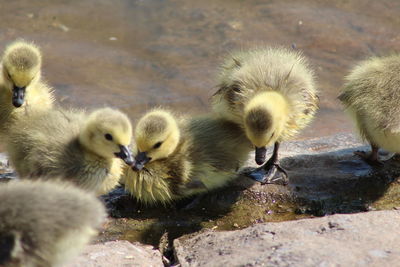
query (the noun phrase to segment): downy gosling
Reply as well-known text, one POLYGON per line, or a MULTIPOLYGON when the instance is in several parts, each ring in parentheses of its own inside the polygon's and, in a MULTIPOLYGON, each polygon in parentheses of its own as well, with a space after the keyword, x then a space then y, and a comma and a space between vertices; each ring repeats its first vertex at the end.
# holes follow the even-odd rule
POLYGON ((381 165, 378 155, 379 148, 383 148, 391 152, 400 153, 400 69, 400 55, 394 55, 385 57, 374 57, 361 62, 351 70, 350 74, 346 77, 346 81, 339 98, 345 107, 346 111, 354 121, 360 135, 364 140, 368 141, 371 147, 371 153, 360 151, 354 152, 371 165, 381 165))
POLYGON ((206 192, 225 185, 237 177, 237 171, 246 161, 252 147, 241 128, 236 124, 226 120, 213 118, 209 116, 204 116, 191 119, 186 119, 175 115, 168 110, 156 109, 144 115, 139 121, 135 129, 135 138, 137 151, 133 168, 126 167, 123 179, 125 183, 126 190, 143 203, 150 204, 160 203, 165 204, 189 196, 206 192))
POLYGON ((227 58, 221 68, 219 79, 219 90, 213 95, 212 104, 214 112, 217 116, 234 122, 242 127, 255 148, 255 162, 260 165, 265 162, 266 154, 266 147, 274 144, 273 156, 262 166, 255 171, 249 173, 250 177, 263 183, 280 182, 287 179, 286 171, 279 165, 278 156, 279 146, 281 142, 291 139, 310 123, 315 114, 318 107, 318 100, 313 71, 307 60, 300 52, 283 48, 276 48, 268 47, 233 53, 227 58))
POLYGON ((50 109, 53 105, 54 97, 51 89, 41 78, 41 54, 39 48, 33 44, 23 41, 16 41, 7 46, 3 55, 1 64, 2 68, 2 75, 0 75, 0 134, 3 135, 6 133, 9 126, 18 117, 23 116, 32 111, 40 111, 50 109))
POLYGON ((67 261, 78 255, 84 247, 97 232, 106 217, 105 209, 101 202, 94 196, 69 184, 57 182, 21 181, 14 181, 0 185, 0 266, 15 267, 47 267, 60 266, 67 261))
POLYGON ((19 176, 26 178, 35 178, 58 177, 72 181, 81 188, 93 191, 99 195, 107 193, 118 184, 122 171, 122 160, 129 165, 133 165, 133 158, 129 146, 131 141, 132 129, 130 121, 125 114, 117 110, 109 108, 98 109, 87 115, 84 111, 57 109, 41 114, 35 114, 23 120, 18 120, 11 128, 6 148, 11 163, 15 168, 19 176))

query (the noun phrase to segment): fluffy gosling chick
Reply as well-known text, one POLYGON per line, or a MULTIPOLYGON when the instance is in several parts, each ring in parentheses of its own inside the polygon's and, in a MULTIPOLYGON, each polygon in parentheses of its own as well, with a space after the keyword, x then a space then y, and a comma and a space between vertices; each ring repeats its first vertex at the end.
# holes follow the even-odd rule
POLYGON ((351 70, 350 74, 346 77, 346 81, 339 98, 345 107, 346 111, 351 115, 362 138, 370 143, 372 149, 371 153, 361 152, 362 151, 354 152, 373 165, 381 165, 382 163, 378 157, 378 152, 379 148, 383 148, 391 152, 400 153, 400 79, 399 75, 400 69, 400 55, 393 55, 385 57, 374 57, 361 62, 351 70))
POLYGON ((169 111, 158 109, 145 114, 139 121, 135 130, 135 138, 137 151, 134 168, 127 168, 124 175, 125 187, 137 199, 147 204, 166 203, 188 196, 205 192, 225 185, 236 177, 238 168, 245 162, 252 147, 241 128, 236 124, 225 120, 205 116, 192 119, 185 119, 175 116, 169 111))
POLYGON ((118 184, 122 170, 122 160, 129 165, 133 164, 133 158, 129 146, 131 141, 132 131, 131 124, 127 116, 120 111, 109 108, 103 108, 92 112, 88 115, 81 111, 54 109, 42 114, 35 114, 23 120, 18 120, 11 128, 6 148, 12 164, 20 176, 28 178, 59 177, 72 181, 82 188, 95 192, 100 195, 109 192, 118 184))
POLYGON ((31 181, 15 181, 0 185, 0 240, 0 266, 19 267, 46 267, 59 266, 77 255, 90 240, 105 219, 106 215, 105 210, 101 202, 93 195, 83 191, 69 184, 63 183, 31 181))
POLYGON ((51 88, 41 80, 41 54, 37 46, 23 41, 16 41, 7 46, 3 55, 2 62, 2 74, 0 78, 0 133, 4 134, 7 131, 9 124, 19 116, 24 116, 28 111, 35 110, 47 110, 51 108, 53 104, 54 98, 51 88))
POLYGON ((272 182, 277 171, 286 179, 286 172, 279 165, 278 156, 279 144, 293 137, 307 125, 311 122, 318 107, 318 100, 313 71, 310 67, 305 57, 297 51, 280 48, 269 47, 234 53, 228 57, 222 66, 219 81, 219 89, 214 95, 212 101, 213 109, 217 116, 230 120, 238 124, 244 129, 247 136, 255 147, 255 159, 258 165, 265 163, 266 147, 274 144, 274 151, 272 156, 265 165, 254 172, 249 173, 250 177, 263 183, 272 182))

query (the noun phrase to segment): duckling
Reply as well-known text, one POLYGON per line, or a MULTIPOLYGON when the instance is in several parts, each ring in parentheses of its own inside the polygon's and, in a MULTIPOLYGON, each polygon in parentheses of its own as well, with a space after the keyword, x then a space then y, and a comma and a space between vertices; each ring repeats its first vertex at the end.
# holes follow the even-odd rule
POLYGON ((315 114, 318 107, 318 98, 315 83, 314 74, 307 60, 300 52, 283 48, 276 48, 268 47, 233 53, 226 60, 222 66, 219 78, 219 90, 212 96, 212 104, 214 113, 218 117, 224 118, 240 125, 255 148, 255 162, 260 165, 265 162, 266 154, 266 147, 274 144, 273 154, 265 165, 249 173, 250 177, 263 183, 279 182, 283 180, 286 184, 287 175, 285 170, 279 165, 278 154, 280 143, 291 139, 310 123, 315 114))
POLYGON ((82 188, 95 192, 100 195, 109 192, 118 184, 122 171, 121 158, 126 164, 133 165, 133 158, 129 146, 131 141, 132 131, 131 123, 126 115, 117 110, 109 108, 102 108, 87 114, 82 111, 57 108, 44 113, 36 113, 23 120, 18 120, 12 125, 6 147, 10 161, 20 176, 25 178, 50 177, 56 176, 72 181, 82 188))
POLYGON ((96 233, 106 218, 104 206, 95 196, 66 183, 55 182, 25 181, 15 181, 0 185, 0 266, 33 267, 59 266, 78 254, 96 233))
POLYGON ((371 165, 379 165, 384 164, 379 160, 378 153, 379 149, 383 148, 391 152, 400 153, 400 109, 399 105, 400 97, 400 78, 398 74, 400 70, 400 55, 393 55, 384 57, 374 57, 361 62, 351 70, 350 74, 345 79, 346 81, 341 93, 338 97, 351 117, 354 121, 362 139, 368 141, 371 147, 371 153, 360 151, 354 152, 371 165))
POLYGON ((139 120, 135 129, 136 156, 135 163, 132 168, 126 167, 123 177, 126 189, 140 201, 148 204, 161 203, 165 204, 185 197, 206 192, 225 185, 237 177, 236 173, 246 160, 252 147, 242 130, 238 125, 223 119, 214 118, 210 116, 201 116, 189 119, 175 115, 170 111, 162 109, 156 109, 146 114, 139 120))
POLYGON ((47 110, 51 108, 53 104, 54 98, 52 90, 41 78, 41 53, 38 47, 33 44, 24 41, 18 40, 7 46, 3 55, 2 62, 2 74, 0 78, 0 134, 6 133, 10 123, 20 116, 24 116, 27 112, 32 110, 36 111, 47 110))

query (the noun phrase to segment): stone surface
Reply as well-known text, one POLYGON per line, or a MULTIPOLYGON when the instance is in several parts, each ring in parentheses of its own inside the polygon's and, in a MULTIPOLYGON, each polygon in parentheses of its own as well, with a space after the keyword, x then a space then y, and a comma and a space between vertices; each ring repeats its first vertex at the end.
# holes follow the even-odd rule
POLYGON ((379 211, 347 215, 334 215, 321 218, 275 223, 266 223, 253 226, 239 231, 215 232, 209 230, 191 237, 184 236, 174 241, 175 254, 182 267, 189 266, 319 266, 398 266, 400 259, 400 236, 398 232, 400 225, 400 211, 379 211))
POLYGON ((129 266, 132 267, 137 266, 160 267, 164 266, 162 262, 162 257, 159 251, 154 249, 152 246, 144 245, 137 243, 133 244, 127 241, 112 241, 100 244, 89 245, 79 257, 64 267, 121 267, 129 266))

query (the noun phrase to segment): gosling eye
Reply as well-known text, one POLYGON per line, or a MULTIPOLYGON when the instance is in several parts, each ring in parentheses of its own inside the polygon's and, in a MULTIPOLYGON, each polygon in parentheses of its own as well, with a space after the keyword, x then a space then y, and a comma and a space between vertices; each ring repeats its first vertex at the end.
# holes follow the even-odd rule
POLYGON ((158 142, 152 147, 155 149, 159 148, 162 144, 162 142, 158 142))
POLYGON ((107 133, 104 135, 104 136, 106 140, 111 141, 113 140, 113 136, 111 134, 107 133))

